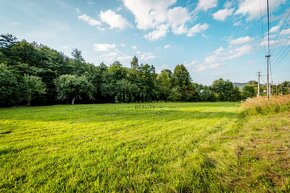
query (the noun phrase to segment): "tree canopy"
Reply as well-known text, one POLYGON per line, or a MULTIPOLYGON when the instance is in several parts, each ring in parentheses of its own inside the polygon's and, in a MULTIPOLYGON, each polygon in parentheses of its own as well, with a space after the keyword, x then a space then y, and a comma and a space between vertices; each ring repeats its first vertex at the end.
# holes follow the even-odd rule
MULTIPOLYGON (((6 106, 31 104, 34 105, 45 105, 63 103, 88 103, 117 102, 186 101, 238 101, 242 99, 255 96, 257 91, 257 85, 255 81, 251 81, 242 90, 234 86, 232 82, 228 80, 219 79, 215 81, 209 86, 194 83, 187 68, 182 64, 177 64, 173 71, 166 69, 157 74, 154 65, 143 63, 134 55, 130 63, 124 65, 117 61, 107 65, 103 63, 96 65, 86 62, 82 55, 82 51, 76 49, 72 49, 71 58, 60 52, 38 43, 24 40, 19 40, 14 36, 10 34, 0 36, 0 106, 6 106)), ((288 81, 276 86, 273 92, 279 94, 285 94, 289 93, 290 84, 288 81)), ((261 91, 265 88, 261 85, 261 91)))

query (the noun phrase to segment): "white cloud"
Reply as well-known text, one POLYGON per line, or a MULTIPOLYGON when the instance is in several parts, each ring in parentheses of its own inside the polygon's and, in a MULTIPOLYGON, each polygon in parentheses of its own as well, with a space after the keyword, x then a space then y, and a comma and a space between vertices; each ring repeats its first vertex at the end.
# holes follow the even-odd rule
POLYGON ((197 8, 195 9, 200 10, 208 11, 206 10, 216 7, 218 2, 217 0, 199 0, 198 5, 197 3, 197 8))
MULTIPOLYGON (((248 20, 256 19, 260 17, 261 13, 260 12, 260 1, 258 0, 241 0, 239 3, 238 10, 234 13, 236 14, 248 15, 248 20)), ((271 9, 272 11, 279 7, 282 4, 286 2, 286 0, 272 0, 271 3, 271 9)), ((266 3, 261 1, 261 11, 262 13, 266 13, 267 7, 266 8, 266 3)))
POLYGON ((209 64, 205 65, 205 64, 196 65, 194 70, 198 72, 199 72, 211 69, 215 69, 220 67, 224 65, 223 64, 217 63, 211 63, 213 64, 209 64))
POLYGON ((138 29, 147 30, 156 28, 159 24, 164 22, 167 20, 167 16, 168 8, 176 2, 176 0, 137 0, 139 1, 133 0, 123 0, 124 6, 134 15, 136 24, 138 29))
POLYGON ((290 28, 286 29, 285 29, 280 32, 281 35, 290 35, 290 28))
POLYGON ((235 48, 230 48, 226 49, 222 47, 221 47, 216 50, 205 59, 205 63, 215 63, 218 61, 220 62, 230 60, 241 57, 242 56, 246 54, 249 54, 252 50, 253 49, 251 45, 245 45, 235 48))
POLYGON ((269 32, 272 33, 278 32, 280 28, 280 26, 278 25, 273 27, 272 27, 269 32))
MULTIPOLYGON (((171 7, 177 0, 139 0, 122 0, 125 7, 134 15, 137 28, 145 31, 152 30, 143 37, 149 40, 157 40, 165 36, 171 29, 174 34, 187 34, 188 36, 192 36, 199 32, 204 31, 208 28, 208 24, 198 24, 190 28, 188 24, 192 19, 192 15, 186 7, 171 7)), ((218 0, 210 0, 210 4, 207 3, 208 1, 201 0, 200 3, 200 8, 207 10, 210 7, 214 7, 217 1, 218 0)))
POLYGON ((237 48, 233 51, 232 52, 230 57, 227 58, 231 59, 238 58, 246 54, 252 53, 251 52, 253 49, 251 45, 244 45, 242 46, 238 48, 237 48))
POLYGON ((164 24, 159 25, 154 31, 153 31, 145 35, 144 37, 149 40, 156 40, 161 38, 162 37, 166 36, 166 35, 168 31, 168 27, 169 29, 168 25, 164 24))
MULTIPOLYGON (((268 40, 263 40, 258 44, 261 46, 267 46, 268 44, 268 40)), ((269 43, 271 45, 277 45, 279 43, 278 40, 270 40, 269 43)))
POLYGON ((99 44, 94 44, 94 50, 100 52, 104 52, 111 51, 116 49, 116 44, 111 44, 101 43, 99 44))
POLYGON ((115 12, 111 10, 106 10, 108 11, 101 11, 100 14, 100 18, 102 22, 107 23, 110 27, 112 29, 116 28, 121 29, 121 30, 126 28, 130 26, 130 23, 124 18, 120 15, 115 13, 115 12))
POLYGON ((235 9, 230 9, 224 8, 226 9, 222 9, 218 11, 213 14, 213 17, 215 20, 224 21, 225 19, 233 14, 233 10, 235 9))
POLYGON ((205 70, 218 68, 224 65, 223 62, 224 62, 235 59, 247 54, 251 53, 251 52, 253 48, 251 45, 242 45, 244 46, 236 47, 231 47, 231 46, 227 48, 221 47, 215 50, 211 53, 205 58, 203 63, 195 66, 195 71, 203 71, 205 70))
POLYGON ((244 36, 246 37, 242 37, 234 39, 230 39, 229 41, 230 45, 238 45, 247 43, 253 40, 254 39, 249 36, 244 36))
POLYGON ((203 23, 205 24, 198 24, 189 29, 187 34, 189 37, 193 36, 198 33, 202 32, 208 29, 209 27, 207 23, 203 23))
POLYGON ((142 53, 141 51, 139 58, 140 56, 140 60, 142 61, 146 61, 156 58, 156 57, 153 53, 149 52, 146 52, 142 53))
MULTIPOLYGON (((118 61, 125 65, 128 65, 130 62, 133 56, 132 55, 125 52, 123 51, 125 50, 119 50, 117 45, 115 44, 101 43, 97 43, 99 44, 94 44, 94 51, 99 52, 100 56, 99 54, 98 59, 101 61, 99 62, 104 62, 108 64, 110 64, 116 61, 118 61)), ((136 50, 136 54, 141 61, 145 61, 145 62, 155 58, 157 57, 151 52, 137 51, 136 50)), ((132 46, 132 49, 137 49, 137 46, 133 45, 135 46, 132 46)), ((120 44, 121 47, 125 46, 124 44, 120 44)))
MULTIPOLYGON (((110 44, 105 43, 101 44, 94 44, 94 50, 98 52, 103 53, 97 58, 103 62, 111 64, 112 63, 116 61, 118 61, 124 64, 129 64, 130 60, 131 60, 132 56, 126 53, 121 51, 118 49, 116 44, 110 44)), ((121 46, 125 44, 121 44, 120 46, 121 46)))
MULTIPOLYGON (((270 40, 269 43, 271 46, 280 45, 278 46, 286 45, 290 45, 290 39, 288 38, 283 38, 279 40, 270 40)), ((258 44, 261 46, 266 46, 268 45, 268 41, 267 40, 263 40, 258 44)), ((290 32, 289 33, 290 35, 290 32)))
POLYGON ((243 24, 241 20, 234 22, 233 26, 243 26, 243 24))
POLYGON ((176 7, 172 9, 169 9, 168 14, 168 22, 171 26, 171 28, 174 34, 184 34, 188 33, 188 29, 185 25, 187 22, 191 20, 191 17, 187 9, 185 8, 180 7, 176 7))
POLYGON ((122 55, 117 56, 117 60, 121 62, 122 63, 127 62, 125 63, 129 63, 129 61, 134 57, 130 55, 126 55, 122 54, 122 55))
POLYGON ((176 34, 186 34, 188 31, 187 27, 185 25, 181 25, 179 26, 173 26, 172 29, 173 33, 176 34))
POLYGON ((92 18, 89 16, 85 14, 81 14, 83 15, 79 15, 78 18, 79 19, 84 21, 90 25, 93 26, 98 26, 100 27, 102 25, 100 21, 97 20, 92 18))
POLYGON ((177 26, 182 25, 189 21, 191 18, 191 17, 187 9, 182 7, 176 7, 172 9, 169 9, 168 12, 168 22, 173 26, 177 26))
POLYGON ((190 67, 196 65, 197 63, 197 61, 195 60, 190 61, 192 62, 184 62, 184 64, 186 67, 190 67))
POLYGON ((166 45, 165 46, 164 44, 163 49, 168 49, 172 46, 168 44, 166 45))
POLYGON ((102 62, 108 63, 110 64, 116 61, 118 61, 122 63, 123 64, 129 64, 129 63, 133 56, 129 55, 125 54, 127 53, 120 52, 120 51, 116 49, 116 50, 111 51, 107 52, 104 52, 104 54, 100 55, 99 58, 102 62))

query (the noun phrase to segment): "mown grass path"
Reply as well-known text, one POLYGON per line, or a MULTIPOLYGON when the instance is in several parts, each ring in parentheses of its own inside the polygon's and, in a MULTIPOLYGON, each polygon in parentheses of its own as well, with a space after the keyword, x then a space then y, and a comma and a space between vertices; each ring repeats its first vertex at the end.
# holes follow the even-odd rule
POLYGON ((181 192, 219 190, 219 185, 213 183, 213 177, 210 171, 217 163, 213 159, 215 150, 219 150, 222 145, 228 146, 223 150, 234 148, 226 145, 226 140, 214 141, 219 136, 235 131, 239 116, 239 104, 235 103, 160 103, 156 104, 141 104, 145 106, 135 106, 140 104, 111 104, 89 105, 64 105, 40 107, 0 109, 0 192, 76 192, 181 192))

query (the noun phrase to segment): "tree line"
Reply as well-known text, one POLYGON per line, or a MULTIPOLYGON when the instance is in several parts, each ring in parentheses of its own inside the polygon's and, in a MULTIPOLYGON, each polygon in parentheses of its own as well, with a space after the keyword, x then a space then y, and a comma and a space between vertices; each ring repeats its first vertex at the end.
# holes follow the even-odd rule
MULTIPOLYGON (((109 65, 102 63, 97 66, 91 63, 86 62, 82 56, 81 51, 74 49, 70 58, 61 52, 57 51, 46 46, 35 42, 30 43, 25 40, 19 40, 14 36, 10 34, 2 34, 0 37, 0 106, 27 105, 45 105, 67 103, 106 103, 121 102, 125 103, 136 102, 180 101, 184 102, 191 101, 238 101, 256 95, 256 84, 253 80, 241 90, 230 81, 221 79, 216 80, 209 86, 193 83, 187 68, 182 64, 177 65, 174 70, 164 69, 160 73, 156 73, 154 65, 140 63, 137 57, 133 57, 129 67, 125 67, 121 63, 117 61, 109 65)), ((290 82, 285 82, 281 92, 285 94, 289 93, 290 82)))

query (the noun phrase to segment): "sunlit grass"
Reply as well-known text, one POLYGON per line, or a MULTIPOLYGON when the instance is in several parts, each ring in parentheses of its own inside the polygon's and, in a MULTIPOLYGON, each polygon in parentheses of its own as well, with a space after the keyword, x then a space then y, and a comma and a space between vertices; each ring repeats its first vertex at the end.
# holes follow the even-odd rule
MULTIPOLYGON (((267 137, 277 141, 270 146, 274 148, 279 146, 287 147, 285 128, 289 130, 289 114, 271 118, 276 121, 263 126, 263 116, 259 116, 258 119, 242 116, 238 103, 162 103, 154 104, 154 108, 146 108, 152 104, 144 104, 143 108, 136 108, 136 104, 75 105, 75 106, 66 105, 39 107, 0 109, 0 192, 146 192, 239 192, 243 190, 260 192, 268 182, 263 181, 267 176, 262 175, 266 170, 269 157, 262 157, 263 162, 255 161, 252 165, 248 165, 248 158, 252 156, 248 151, 244 151, 251 143, 253 136, 263 138, 267 137), (271 135, 271 129, 274 125, 277 131, 276 135, 271 135), (256 186, 251 187, 248 183, 256 182, 256 186), (254 171, 249 176, 248 169, 254 171), (260 128, 268 132, 261 132, 260 128)), ((274 172, 278 172, 281 180, 267 189, 274 191, 287 190, 287 174, 281 170, 282 166, 277 166, 274 172)), ((270 151, 267 146, 262 146, 261 151, 270 151)), ((273 159, 270 163, 276 163, 273 159)))

